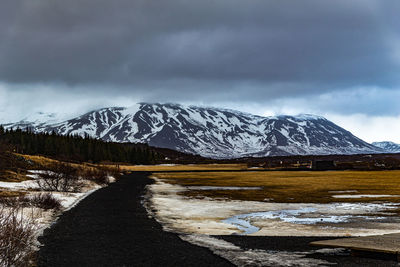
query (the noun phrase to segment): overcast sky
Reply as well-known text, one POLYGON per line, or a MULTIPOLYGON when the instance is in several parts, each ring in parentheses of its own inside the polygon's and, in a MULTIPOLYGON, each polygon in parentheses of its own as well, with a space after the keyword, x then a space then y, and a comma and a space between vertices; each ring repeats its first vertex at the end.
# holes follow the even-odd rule
POLYGON ((400 143, 400 0, 297 0, 111 0, 2 0, 0 4, 0 122, 15 121, 39 112, 55 112, 66 118, 96 108, 108 106, 129 106, 139 101, 154 102, 172 102, 232 108, 263 115, 310 113, 323 115, 367 141, 392 140, 400 143))

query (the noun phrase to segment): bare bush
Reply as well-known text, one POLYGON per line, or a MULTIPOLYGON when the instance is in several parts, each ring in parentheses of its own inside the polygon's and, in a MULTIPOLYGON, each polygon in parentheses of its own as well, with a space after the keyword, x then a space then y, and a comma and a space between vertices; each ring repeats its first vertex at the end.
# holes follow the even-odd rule
POLYGON ((78 170, 69 164, 56 163, 49 166, 48 170, 46 170, 40 174, 40 179, 37 179, 37 183, 40 189, 44 191, 71 192, 80 192, 82 188, 83 184, 78 174, 78 170))
POLYGON ((35 207, 40 208, 46 210, 52 209, 56 210, 60 210, 62 206, 60 200, 56 198, 50 193, 40 193, 42 194, 37 194, 31 197, 26 197, 30 204, 34 206, 35 207))
POLYGON ((109 176, 111 176, 116 179, 119 179, 121 175, 120 169, 118 165, 117 167, 106 167, 106 168, 108 172, 109 176))
POLYGON ((19 213, 20 209, 8 209, 10 210, 0 209, 0 266, 29 266, 33 265, 35 251, 34 246, 36 225, 33 219, 28 219, 19 213))
POLYGON ((17 197, 6 197, 0 198, 0 204, 4 207, 11 208, 15 208, 34 207, 46 210, 52 209, 56 210, 60 210, 62 206, 60 201, 56 198, 50 193, 39 193, 41 194, 29 195, 25 195, 17 197))
POLYGON ((88 180, 89 180, 101 185, 106 185, 110 183, 110 177, 118 178, 119 177, 119 173, 117 168, 102 166, 104 167, 99 167, 87 169, 82 169, 81 172, 81 176, 88 180))
POLYGON ((0 203, 2 207, 13 208, 17 208, 21 206, 19 200, 20 197, 1 197, 0 199, 0 203))
POLYGON ((94 182, 101 185, 105 185, 109 183, 108 174, 105 170, 101 169, 93 168, 89 169, 83 169, 81 175, 86 179, 94 182))

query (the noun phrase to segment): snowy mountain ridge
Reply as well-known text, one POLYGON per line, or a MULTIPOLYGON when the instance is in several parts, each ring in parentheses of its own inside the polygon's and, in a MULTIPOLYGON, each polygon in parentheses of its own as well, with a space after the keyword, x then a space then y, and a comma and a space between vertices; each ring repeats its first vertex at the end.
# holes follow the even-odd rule
POLYGON ((381 148, 387 152, 392 153, 400 153, 400 144, 395 143, 393 142, 387 141, 384 141, 380 142, 374 142, 371 144, 377 147, 381 148))
POLYGON ((381 153, 383 150, 365 142, 323 117, 305 114, 297 116, 278 116, 264 117, 233 110, 214 108, 190 106, 184 106, 176 104, 159 104, 139 103, 129 108, 113 107, 95 110, 67 121, 56 123, 40 122, 22 122, 6 125, 7 128, 24 128, 29 127, 38 132, 50 132, 54 131, 59 134, 65 134, 87 135, 107 141, 120 142, 135 142, 147 143, 152 146, 169 148, 184 152, 215 158, 230 158, 252 156, 294 155, 325 154, 381 153))

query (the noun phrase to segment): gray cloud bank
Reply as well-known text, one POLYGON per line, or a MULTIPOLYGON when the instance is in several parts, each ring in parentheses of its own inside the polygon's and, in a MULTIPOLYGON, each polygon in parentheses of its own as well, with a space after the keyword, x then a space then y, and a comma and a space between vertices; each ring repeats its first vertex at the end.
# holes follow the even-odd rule
POLYGON ((171 0, 2 0, 0 12, 0 81, 13 84, 48 83, 99 89, 96 84, 120 92, 153 92, 164 95, 182 95, 189 98, 201 89, 202 94, 219 92, 221 97, 256 99, 261 96, 270 97, 294 96, 309 93, 328 92, 337 89, 368 86, 395 88, 399 85, 400 55, 400 2, 396 0, 334 0, 271 1, 259 0, 205 0, 199 1, 171 0))
POLYGON ((0 4, 0 123, 19 120, 41 111, 71 116, 81 114, 92 109, 108 106, 127 106, 139 101, 158 102, 176 102, 229 107, 258 114, 313 113, 324 115, 369 141, 388 139, 399 142, 400 96, 400 0, 205 0, 2 0, 0 4))

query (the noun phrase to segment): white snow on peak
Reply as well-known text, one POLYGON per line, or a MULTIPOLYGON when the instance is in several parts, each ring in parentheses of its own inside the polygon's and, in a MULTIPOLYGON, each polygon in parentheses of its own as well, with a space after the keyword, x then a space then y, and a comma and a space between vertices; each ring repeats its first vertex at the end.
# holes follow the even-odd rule
POLYGON ((394 153, 400 153, 400 144, 395 143, 390 141, 383 141, 379 142, 373 142, 372 145, 383 149, 387 152, 394 153))
POLYGON ((296 117, 294 118, 301 120, 325 120, 327 119, 321 116, 310 114, 300 114, 292 117, 296 117))
POLYGON ((125 116, 130 115, 134 115, 140 110, 141 104, 137 103, 139 104, 136 104, 132 106, 125 108, 121 111, 121 115, 122 114, 125 116))
POLYGON ((36 112, 29 115, 20 120, 20 122, 30 122, 39 123, 48 122, 55 123, 61 121, 63 118, 63 116, 59 114, 55 113, 36 112))
POLYGON ((25 127, 33 127, 38 132, 48 132, 55 131, 61 134, 78 134, 82 136, 87 135, 107 141, 120 142, 134 142, 147 143, 154 146, 169 148, 188 153, 199 154, 203 156, 217 158, 228 158, 248 156, 286 155, 297 154, 339 154, 372 153, 382 152, 383 150, 364 142, 333 123, 320 116, 305 114, 294 116, 279 116, 263 117, 228 109, 187 106, 175 104, 159 104, 139 103, 128 108, 116 107, 106 108, 87 113, 77 118, 59 123, 52 123, 25 125, 25 127))

